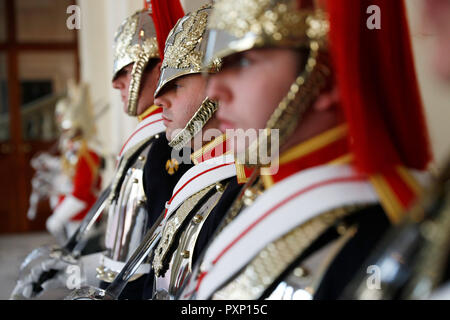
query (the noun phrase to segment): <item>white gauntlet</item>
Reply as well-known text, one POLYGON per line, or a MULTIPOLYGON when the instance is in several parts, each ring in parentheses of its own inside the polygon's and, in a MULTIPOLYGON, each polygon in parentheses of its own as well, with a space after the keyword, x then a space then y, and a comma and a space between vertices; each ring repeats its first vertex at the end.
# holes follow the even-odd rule
POLYGON ((63 233, 65 224, 70 221, 70 219, 86 208, 86 203, 71 195, 68 195, 63 201, 56 209, 52 215, 47 219, 46 224, 47 230, 56 237, 60 236, 63 233))

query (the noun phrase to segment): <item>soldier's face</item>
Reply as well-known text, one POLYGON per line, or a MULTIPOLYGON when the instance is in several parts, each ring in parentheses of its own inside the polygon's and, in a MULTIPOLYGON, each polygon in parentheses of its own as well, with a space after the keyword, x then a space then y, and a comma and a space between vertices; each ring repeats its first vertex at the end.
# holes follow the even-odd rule
MULTIPOLYGON (((139 94, 139 98, 137 108, 137 115, 142 114, 149 107, 154 104, 154 92, 155 92, 160 73, 160 69, 161 63, 157 63, 153 61, 149 61, 150 65, 146 69, 143 74, 141 80, 141 84, 139 94)), ((127 113, 129 92, 129 87, 131 80, 131 74, 133 67, 132 63, 121 70, 113 81, 113 87, 119 90, 121 95, 121 99, 123 103, 123 108, 125 113, 127 113)))
POLYGON ((450 0, 423 0, 424 8, 424 22, 426 31, 431 32, 435 39, 434 54, 433 60, 434 68, 439 75, 445 80, 450 81, 450 0))
POLYGON ((263 129, 272 113, 287 93, 291 84, 295 81, 297 74, 298 55, 293 50, 285 49, 256 49, 233 55, 225 59, 222 70, 208 79, 207 94, 210 98, 219 102, 219 108, 216 114, 219 125, 219 129, 223 132, 228 129, 263 129))
POLYGON ((198 74, 188 75, 175 79, 166 85, 166 86, 155 100, 155 105, 163 107, 163 118, 166 128, 166 135, 168 140, 173 139, 175 131, 178 129, 183 129, 187 123, 192 117, 198 109, 205 97, 205 88, 206 82, 205 78, 198 74))

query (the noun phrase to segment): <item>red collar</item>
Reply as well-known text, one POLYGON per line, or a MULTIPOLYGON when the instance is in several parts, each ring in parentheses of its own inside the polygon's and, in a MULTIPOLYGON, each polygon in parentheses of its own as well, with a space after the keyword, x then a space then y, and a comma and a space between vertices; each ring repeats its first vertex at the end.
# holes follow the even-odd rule
MULTIPOLYGON (((269 188, 273 185, 281 181, 298 172, 321 165, 328 164, 340 164, 353 162, 353 153, 351 153, 348 142, 347 125, 344 124, 327 131, 292 148, 283 153, 280 158, 278 171, 274 174, 268 174, 262 169, 261 174, 261 178, 264 184, 265 188, 269 188)), ((396 223, 400 222, 403 218, 407 210, 422 192, 420 185, 406 167, 398 166, 388 170, 367 176, 380 198, 380 201, 391 222, 396 223)))
MULTIPOLYGON (((270 176, 273 184, 281 181, 295 173, 317 166, 329 163, 346 161, 351 159, 349 152, 347 137, 347 126, 344 124, 329 130, 295 146, 282 153, 279 159, 279 164, 278 171, 274 174, 270 176)), ((264 170, 261 171, 264 175, 264 170)), ((267 179, 263 179, 265 182, 267 179)))
MULTIPOLYGON (((278 161, 272 163, 272 169, 278 162, 278 170, 273 174, 269 169, 261 168, 261 177, 266 188, 270 188, 274 184, 300 171, 327 163, 346 163, 350 162, 352 158, 349 152, 347 136, 347 125, 343 124, 318 135, 299 144, 282 153, 278 161)), ((239 183, 245 183, 248 179, 254 169, 246 166, 237 165, 237 174, 239 183)))
POLYGON ((149 117, 155 114, 160 113, 164 110, 161 107, 154 105, 150 107, 140 115, 138 117, 138 121, 140 122, 149 117))

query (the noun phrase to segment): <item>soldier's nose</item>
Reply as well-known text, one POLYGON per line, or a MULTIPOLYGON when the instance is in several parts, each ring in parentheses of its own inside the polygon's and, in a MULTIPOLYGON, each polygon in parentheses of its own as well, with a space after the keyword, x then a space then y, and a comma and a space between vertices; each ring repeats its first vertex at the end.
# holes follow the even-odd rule
POLYGON ((220 103, 224 103, 228 102, 231 98, 231 91, 227 88, 225 84, 218 75, 214 75, 209 77, 208 78, 206 93, 209 98, 216 101, 220 103))
POLYGON ((169 108, 170 106, 170 102, 162 96, 158 96, 156 99, 155 97, 154 104, 157 106, 164 108, 169 108))

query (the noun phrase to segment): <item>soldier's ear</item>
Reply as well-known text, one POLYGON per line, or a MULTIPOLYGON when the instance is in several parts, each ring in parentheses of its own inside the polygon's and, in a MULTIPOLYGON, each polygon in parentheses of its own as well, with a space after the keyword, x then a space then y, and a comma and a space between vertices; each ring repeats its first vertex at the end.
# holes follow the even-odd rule
POLYGON ((337 85, 333 85, 333 86, 322 92, 314 104, 313 107, 315 111, 327 111, 338 104, 340 98, 339 97, 339 92, 338 87, 337 85))
POLYGON ((159 60, 158 61, 154 68, 157 78, 159 78, 161 73, 161 70, 162 62, 163 61, 159 60))

